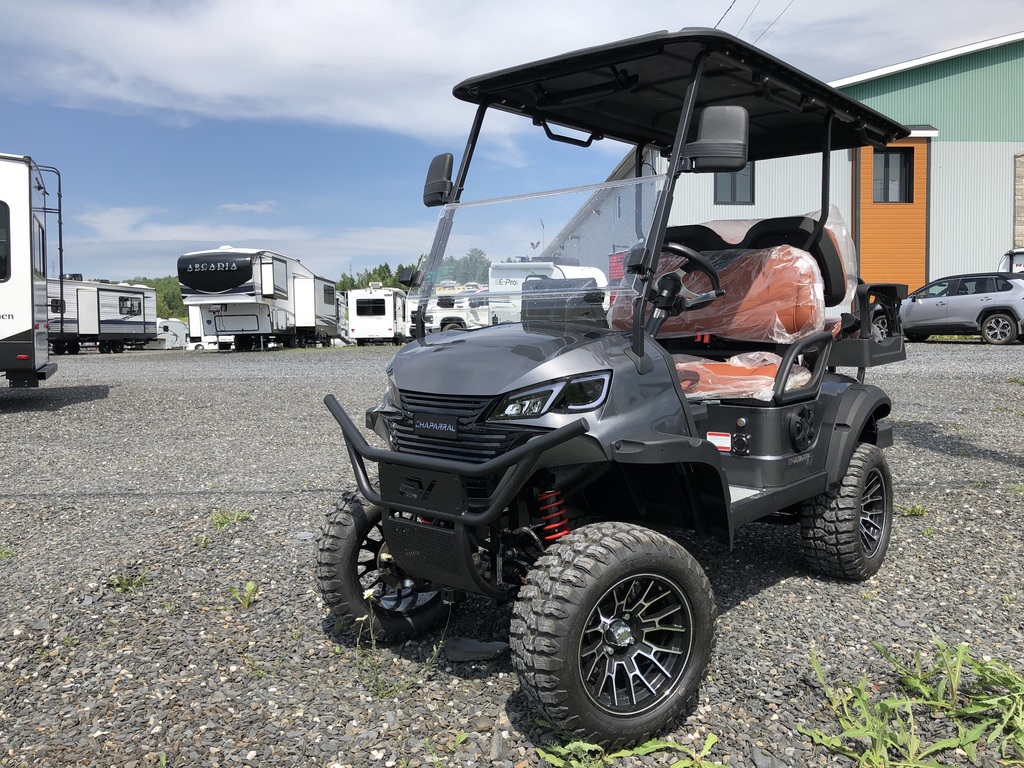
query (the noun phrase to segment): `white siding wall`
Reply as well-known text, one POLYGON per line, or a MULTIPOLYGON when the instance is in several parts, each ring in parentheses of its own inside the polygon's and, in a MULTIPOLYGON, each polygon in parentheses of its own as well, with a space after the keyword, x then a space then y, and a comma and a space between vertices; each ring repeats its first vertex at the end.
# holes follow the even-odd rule
POLYGON ((1024 142, 932 142, 931 192, 929 218, 929 261, 927 271, 928 281, 952 274, 992 270, 996 268, 1000 257, 1014 245, 1014 156, 1024 152, 1024 142))
MULTIPOLYGON (((754 205, 714 205, 714 174, 683 174, 676 188, 670 226, 724 219, 754 219, 805 214, 820 210, 820 188, 821 161, 818 155, 756 162, 754 173, 754 205)), ((838 208, 848 226, 851 224, 851 164, 849 151, 832 152, 830 188, 830 202, 838 208)))

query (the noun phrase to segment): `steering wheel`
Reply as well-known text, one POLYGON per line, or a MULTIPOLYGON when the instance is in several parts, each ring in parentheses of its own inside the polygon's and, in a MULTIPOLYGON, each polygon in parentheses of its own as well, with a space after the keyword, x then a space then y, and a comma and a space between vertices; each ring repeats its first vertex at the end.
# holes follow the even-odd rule
POLYGON ((679 243, 666 241, 663 245, 663 250, 685 258, 687 260, 679 269, 685 273, 701 272, 707 276, 711 282, 713 291, 718 292, 720 288, 720 279, 717 271, 705 257, 695 250, 679 243))

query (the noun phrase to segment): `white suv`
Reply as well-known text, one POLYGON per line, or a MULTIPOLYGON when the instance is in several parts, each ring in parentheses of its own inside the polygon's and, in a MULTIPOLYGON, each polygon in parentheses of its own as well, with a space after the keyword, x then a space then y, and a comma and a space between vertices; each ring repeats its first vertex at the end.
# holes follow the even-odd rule
POLYGON ((1024 333, 1024 273, 992 272, 945 277, 927 284, 910 294, 907 300, 902 302, 899 313, 904 335, 908 341, 922 341, 934 334, 979 334, 985 342, 999 345, 1012 343, 1024 333))

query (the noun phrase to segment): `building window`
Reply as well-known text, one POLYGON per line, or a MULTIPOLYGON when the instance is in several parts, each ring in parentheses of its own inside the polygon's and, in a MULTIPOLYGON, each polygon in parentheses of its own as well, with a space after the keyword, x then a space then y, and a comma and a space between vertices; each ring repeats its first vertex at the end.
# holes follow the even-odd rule
POLYGON ((750 205, 754 204, 754 168, 753 163, 748 163, 743 170, 733 173, 715 172, 714 183, 714 204, 723 204, 750 205))
POLYGON ((913 203, 912 181, 913 177, 913 148, 900 148, 874 152, 873 161, 873 201, 877 203, 913 203))

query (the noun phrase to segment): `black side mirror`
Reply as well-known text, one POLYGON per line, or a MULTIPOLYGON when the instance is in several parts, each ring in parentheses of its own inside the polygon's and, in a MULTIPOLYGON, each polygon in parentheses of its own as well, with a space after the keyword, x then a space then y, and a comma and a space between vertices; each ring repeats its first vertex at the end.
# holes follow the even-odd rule
POLYGON ((434 157, 430 164, 423 192, 423 202, 426 207, 436 207, 448 203, 452 190, 452 181, 453 157, 452 153, 444 153, 434 157))
POLYGON ((696 172, 736 172, 741 170, 747 165, 747 157, 749 126, 749 117, 745 108, 738 106, 709 106, 704 109, 700 115, 697 139, 685 145, 682 153, 687 161, 685 170, 696 172))
POLYGON ((399 273, 397 277, 397 282, 407 288, 417 285, 422 283, 423 274, 421 270, 417 270, 411 267, 404 267, 399 273))

